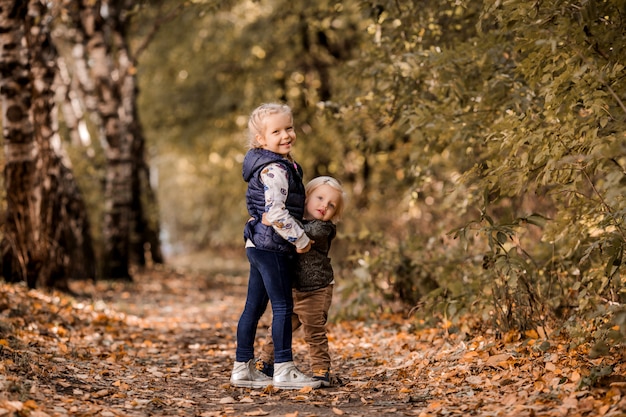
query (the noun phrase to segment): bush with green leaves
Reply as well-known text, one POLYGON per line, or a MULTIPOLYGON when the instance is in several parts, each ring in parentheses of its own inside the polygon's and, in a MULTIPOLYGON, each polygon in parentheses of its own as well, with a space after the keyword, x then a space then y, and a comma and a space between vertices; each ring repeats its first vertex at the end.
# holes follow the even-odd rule
MULTIPOLYGON (((623 40, 625 17, 618 2, 554 1, 485 1, 477 11, 474 2, 451 2, 418 10, 416 3, 375 2, 379 15, 373 31, 378 47, 371 66, 372 100, 367 102, 368 114, 395 133, 388 135, 394 143, 408 142, 410 162, 403 171, 413 182, 411 193, 415 202, 424 206, 425 196, 435 197, 435 207, 426 207, 438 221, 428 229, 442 231, 447 227, 473 254, 484 253, 486 272, 479 274, 475 268, 473 278, 491 288, 492 305, 488 307, 500 327, 524 329, 554 318, 581 317, 601 311, 610 317, 626 299, 620 278, 625 247, 626 181, 626 87, 623 63, 626 57, 623 40), (453 210, 458 218, 442 215, 445 210, 453 210), (444 193, 431 186, 440 181, 444 193)), ((437 278, 439 286, 460 279, 461 271, 437 278)), ((418 248, 410 256, 415 259, 424 258, 424 251, 418 248)), ((477 291, 465 299, 467 305, 482 295, 477 291)), ((421 235, 407 239, 423 240, 421 235)))

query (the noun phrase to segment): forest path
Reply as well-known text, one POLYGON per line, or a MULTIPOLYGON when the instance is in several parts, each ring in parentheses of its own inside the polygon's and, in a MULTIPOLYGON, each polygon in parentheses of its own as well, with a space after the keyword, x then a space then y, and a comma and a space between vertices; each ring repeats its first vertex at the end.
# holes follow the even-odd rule
MULTIPOLYGON (((369 322, 345 321, 329 324, 329 337, 335 373, 343 379, 344 385, 314 390, 255 390, 230 387, 229 380, 235 349, 236 324, 245 300, 247 264, 237 257, 216 257, 203 260, 211 266, 193 271, 171 267, 136 272, 134 283, 73 283, 73 290, 82 295, 71 297, 2 284, 0 295, 0 416, 205 416, 282 416, 286 417, 359 416, 623 416, 626 411, 626 386, 624 357, 610 356, 589 360, 584 352, 568 351, 561 342, 516 337, 505 342, 485 333, 470 335, 441 328, 416 329, 403 317, 382 315, 369 322)), ((307 349, 298 332, 294 338, 295 361, 307 371, 307 349)), ((270 318, 268 313, 262 320, 258 336, 262 338, 270 318)))
MULTIPOLYGON (((244 259, 177 259, 172 264, 200 264, 200 270, 150 271, 135 274, 135 282, 131 284, 117 283, 99 283, 91 292, 98 294, 109 308, 124 315, 124 320, 130 327, 112 337, 112 352, 125 344, 123 356, 134 357, 129 368, 133 370, 133 380, 119 378, 126 386, 140 388, 131 390, 137 408, 124 413, 140 415, 257 416, 335 416, 344 414, 354 416, 379 415, 414 415, 406 394, 389 396, 389 392, 397 393, 404 386, 399 381, 384 388, 386 365, 411 366, 405 359, 409 352, 393 357, 394 350, 407 350, 402 341, 396 348, 395 331, 391 330, 387 336, 393 340, 373 340, 369 333, 384 325, 384 321, 367 326, 360 322, 343 323, 339 328, 331 324, 329 334, 336 373, 342 378, 344 385, 316 390, 255 390, 231 387, 229 380, 234 358, 236 326, 245 301, 248 266, 244 259), (127 346, 134 346, 135 352, 130 353, 127 346)), ((304 371, 308 370, 307 347, 297 332, 294 338, 295 360, 304 371)), ((257 341, 264 336, 271 319, 269 308, 259 326, 257 341)))

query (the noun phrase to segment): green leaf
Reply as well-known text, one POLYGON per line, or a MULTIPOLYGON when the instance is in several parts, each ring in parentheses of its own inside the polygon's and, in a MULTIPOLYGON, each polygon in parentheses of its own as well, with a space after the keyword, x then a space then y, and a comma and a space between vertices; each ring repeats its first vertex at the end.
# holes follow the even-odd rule
POLYGON ((535 213, 534 213, 523 219, 525 220, 529 223, 539 227, 544 227, 547 222, 549 219, 539 214, 535 213))

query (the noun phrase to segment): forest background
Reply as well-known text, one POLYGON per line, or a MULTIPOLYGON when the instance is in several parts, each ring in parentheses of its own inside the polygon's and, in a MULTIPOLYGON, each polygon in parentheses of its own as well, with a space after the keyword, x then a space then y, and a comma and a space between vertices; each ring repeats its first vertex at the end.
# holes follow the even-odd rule
MULTIPOLYGON (((128 280, 126 264, 107 267, 119 247, 109 247, 111 226, 121 224, 111 209, 115 195, 140 195, 142 220, 160 237, 159 245, 165 260, 217 248, 225 251, 241 247, 245 188, 240 168, 246 148, 245 129, 249 112, 261 102, 282 101, 293 107, 298 138, 294 157, 304 166, 305 181, 321 174, 340 178, 350 198, 332 255, 338 278, 337 317, 373 317, 383 311, 403 311, 418 325, 443 324, 446 328, 469 331, 469 325, 490 325, 503 332, 567 333, 573 344, 592 341, 598 353, 622 347, 626 329, 625 295, 622 283, 626 206, 626 91, 624 65, 626 61, 626 1, 316 1, 94 1, 30 2, 29 12, 42 5, 32 27, 49 25, 51 40, 67 64, 67 96, 55 92, 60 107, 72 96, 83 112, 83 124, 60 112, 58 133, 89 217, 80 224, 88 230, 99 271, 83 271, 83 278, 107 278, 118 273, 128 280), (113 155, 115 142, 110 134, 120 112, 103 112, 103 106, 89 106, 90 95, 71 96, 73 79, 81 77, 76 65, 76 33, 84 29, 84 47, 101 45, 89 32, 92 22, 102 22, 104 35, 118 33, 123 39, 105 51, 123 65, 93 76, 99 93, 110 83, 132 76, 136 112, 126 126, 139 125, 149 172, 141 183, 142 191, 121 186, 110 166, 122 166, 131 147, 113 155)), ((11 114, 3 111, 7 219, 4 231, 3 276, 10 281, 10 235, 18 233, 11 207, 15 171, 11 171, 11 114)), ((22 2, 4 1, 2 11, 17 10, 22 2)), ((3 100, 7 100, 7 67, 3 59, 3 100)), ((95 69, 96 53, 84 62, 95 69)), ((201 267, 199 255, 191 266, 201 267)))

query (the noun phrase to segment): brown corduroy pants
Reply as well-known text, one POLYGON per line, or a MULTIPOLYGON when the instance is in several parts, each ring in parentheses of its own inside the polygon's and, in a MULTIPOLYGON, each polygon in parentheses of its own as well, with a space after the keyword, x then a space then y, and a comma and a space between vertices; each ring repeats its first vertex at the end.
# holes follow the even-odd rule
MULTIPOLYGON (((311 370, 314 374, 322 373, 330 370, 331 364, 326 326, 328 318, 328 314, 332 301, 334 285, 332 284, 324 288, 312 291, 303 291, 293 290, 294 312, 292 316, 292 332, 295 332, 298 328, 302 327, 305 342, 309 345, 309 355, 311 370)), ((274 363, 273 345, 270 328, 261 351, 260 359, 264 362, 271 364, 274 363)))

